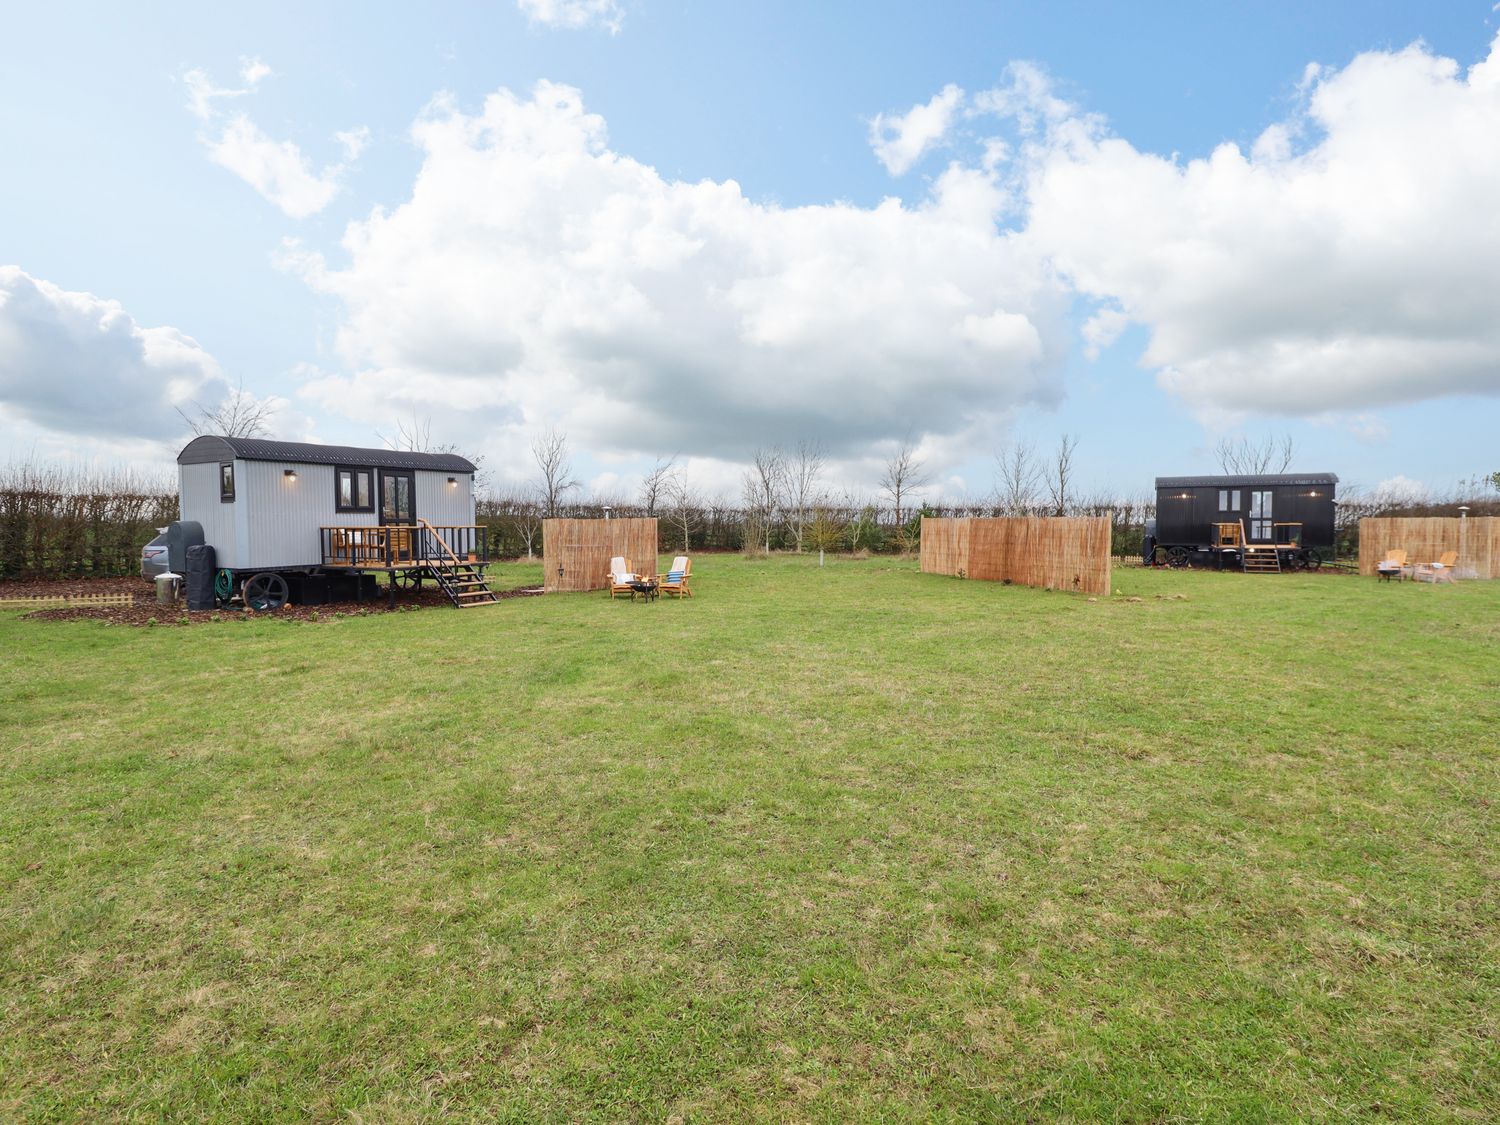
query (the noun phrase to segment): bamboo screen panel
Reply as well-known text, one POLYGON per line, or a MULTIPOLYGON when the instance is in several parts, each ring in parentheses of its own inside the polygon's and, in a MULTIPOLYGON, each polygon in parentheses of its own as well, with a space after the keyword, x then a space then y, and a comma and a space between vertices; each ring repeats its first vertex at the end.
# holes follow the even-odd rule
POLYGON ((1458 568, 1472 568, 1480 579, 1500 578, 1500 517, 1477 517, 1463 521, 1453 517, 1373 517, 1360 520, 1359 570, 1362 575, 1375 575, 1378 562, 1392 549, 1406 550, 1408 566, 1437 561, 1442 554, 1449 551, 1458 552, 1458 568))
POLYGON ((607 576, 611 557, 625 557, 634 571, 653 574, 657 572, 658 522, 656 518, 587 519, 556 518, 543 520, 544 589, 548 592, 571 592, 604 589, 610 584, 607 576))
POLYGON ((1017 517, 938 519, 923 518, 920 568, 925 572, 965 576, 974 579, 1011 582, 1036 587, 1106 595, 1111 591, 1111 515, 1095 517, 1017 517))
POLYGON ((965 518, 941 518, 924 516, 922 520, 919 550, 920 568, 923 572, 957 576, 967 572, 969 548, 969 520, 965 518))

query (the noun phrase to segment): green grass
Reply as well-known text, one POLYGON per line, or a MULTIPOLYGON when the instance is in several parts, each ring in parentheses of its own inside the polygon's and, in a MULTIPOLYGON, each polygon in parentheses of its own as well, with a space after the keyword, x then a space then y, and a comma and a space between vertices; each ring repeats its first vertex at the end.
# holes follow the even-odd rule
MULTIPOLYGON (((0 617, 0 1116, 7 1119, 564 1120, 1493 1120, 1500 1111, 1500 857, 1496 831, 1500 582, 1443 588, 1348 578, 1117 571, 1120 596, 1101 600, 919 574, 909 562, 697 559, 695 601, 641 605, 585 594, 511 600, 491 609, 154 630, 0 617)), ((539 582, 540 566, 500 567, 502 585, 539 582)))

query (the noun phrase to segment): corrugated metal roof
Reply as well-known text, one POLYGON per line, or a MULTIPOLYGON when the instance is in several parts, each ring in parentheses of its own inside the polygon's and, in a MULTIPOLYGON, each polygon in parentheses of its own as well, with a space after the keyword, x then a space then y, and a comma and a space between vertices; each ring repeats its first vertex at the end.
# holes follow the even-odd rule
POLYGON ((468 459, 455 454, 417 452, 279 441, 275 440, 205 435, 190 441, 177 456, 178 464, 196 464, 238 459, 242 460, 283 462, 473 473, 477 468, 468 459))
POLYGON ((1292 473, 1284 474, 1179 476, 1156 477, 1156 488, 1209 487, 1239 487, 1259 485, 1273 486, 1280 485, 1294 486, 1307 485, 1335 485, 1339 479, 1334 473, 1292 473))

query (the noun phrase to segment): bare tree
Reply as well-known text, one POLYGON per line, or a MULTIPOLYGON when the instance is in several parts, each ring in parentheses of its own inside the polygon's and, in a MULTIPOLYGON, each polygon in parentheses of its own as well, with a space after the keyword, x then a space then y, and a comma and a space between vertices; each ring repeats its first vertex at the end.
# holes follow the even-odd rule
POLYGON ((782 480, 785 491, 785 507, 798 553, 802 552, 807 521, 826 462, 826 457, 819 443, 803 439, 785 459, 782 480))
POLYGON ((697 523, 701 500, 692 488, 685 472, 679 472, 668 477, 663 486, 663 495, 670 507, 669 523, 682 537, 682 547, 684 554, 689 553, 691 533, 697 523))
POLYGON ((1295 443, 1291 434, 1284 434, 1278 438, 1269 434, 1262 442, 1255 443, 1243 436, 1236 439, 1224 438, 1218 444, 1215 451, 1222 473, 1236 475, 1253 475, 1288 472, 1295 456, 1295 443))
POLYGON ((266 437, 270 435, 270 423, 277 409, 275 401, 259 399, 244 389, 243 378, 235 386, 216 407, 211 409, 193 401, 191 413, 180 408, 176 410, 196 436, 209 435, 247 438, 266 437))
POLYGON ((549 518, 556 515, 559 505, 566 494, 581 484, 572 474, 572 465, 568 454, 566 435, 552 427, 532 441, 531 449, 540 473, 538 491, 544 515, 549 518))
POLYGON ((1073 471, 1073 458, 1078 442, 1076 437, 1064 434, 1060 439, 1058 447, 1051 463, 1046 470, 1045 483, 1050 504, 1055 516, 1067 515, 1073 471))
POLYGON ((930 478, 916 452, 916 448, 909 434, 901 443, 895 452, 887 461, 879 485, 882 493, 892 501, 898 531, 905 525, 902 516, 904 500, 911 492, 926 485, 930 478))
POLYGON ((529 496, 523 496, 516 505, 514 519, 516 529, 526 546, 528 560, 535 558, 535 544, 541 529, 541 518, 539 505, 535 499, 529 496))
POLYGON ((642 507, 648 517, 656 515, 656 509, 659 501, 668 491, 676 461, 676 455, 665 458, 658 457, 653 468, 643 476, 640 495, 642 507))
POLYGON ((1027 514, 1035 505, 1036 495, 1041 481, 1042 469, 1032 445, 1018 441, 996 453, 996 460, 999 473, 999 487, 997 491, 997 503, 1005 515, 1015 516, 1027 514))
POLYGON ((745 472, 742 483, 742 490, 745 507, 747 545, 751 542, 764 543, 764 550, 769 555, 771 535, 778 503, 784 491, 785 459, 780 447, 757 447, 753 455, 750 468, 745 472))
POLYGON ((419 417, 414 409, 409 420, 400 418, 396 418, 396 432, 391 438, 377 431, 377 436, 387 447, 398 450, 414 452, 434 452, 431 440, 431 417, 419 417))
POLYGON ((395 435, 391 437, 376 431, 377 438, 389 448, 403 451, 453 455, 463 457, 471 462, 475 467, 473 490, 476 495, 487 491, 490 483, 490 473, 483 468, 484 455, 464 452, 455 443, 434 443, 431 434, 431 416, 419 416, 414 409, 410 419, 397 418, 395 435))

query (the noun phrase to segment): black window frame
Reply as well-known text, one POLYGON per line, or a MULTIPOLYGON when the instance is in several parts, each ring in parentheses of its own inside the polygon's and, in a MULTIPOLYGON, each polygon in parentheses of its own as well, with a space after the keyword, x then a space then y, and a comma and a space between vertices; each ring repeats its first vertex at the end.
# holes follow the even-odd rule
POLYGON ((236 492, 235 484, 234 461, 218 463, 220 498, 220 503, 234 503, 236 492), (225 485, 226 481, 226 469, 228 487, 226 492, 225 485))
POLYGON ((334 475, 335 503, 335 511, 339 513, 358 513, 369 514, 375 512, 377 503, 376 490, 376 475, 373 467, 363 466, 336 466, 334 475), (347 506, 341 503, 341 478, 342 474, 349 474, 351 478, 351 496, 354 502, 347 506), (367 474, 367 504, 362 506, 358 504, 357 474, 367 474))

